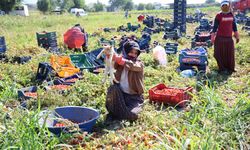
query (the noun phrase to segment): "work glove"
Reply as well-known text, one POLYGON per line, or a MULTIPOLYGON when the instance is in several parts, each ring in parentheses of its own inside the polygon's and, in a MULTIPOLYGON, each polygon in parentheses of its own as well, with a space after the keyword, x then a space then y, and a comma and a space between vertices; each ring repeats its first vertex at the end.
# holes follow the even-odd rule
POLYGON ((234 31, 234 36, 236 40, 236 43, 239 43, 240 40, 238 31, 236 31, 235 33, 234 31))
POLYGON ((124 65, 126 61, 127 60, 123 58, 123 57, 116 54, 114 54, 112 58, 112 60, 116 62, 116 63, 120 65, 124 65))

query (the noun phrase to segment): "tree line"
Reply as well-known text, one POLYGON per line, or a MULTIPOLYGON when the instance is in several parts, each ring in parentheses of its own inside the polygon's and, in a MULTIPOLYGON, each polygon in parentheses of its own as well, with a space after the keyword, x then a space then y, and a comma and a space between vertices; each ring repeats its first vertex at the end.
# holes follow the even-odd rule
MULTIPOLYGON (((99 1, 99 0, 91 6, 87 6, 85 3, 85 0, 38 0, 37 2, 37 6, 38 10, 39 10, 45 13, 45 12, 49 12, 56 9, 59 9, 63 11, 68 11, 72 8, 82 8, 86 10, 87 11, 97 12, 107 10, 107 11, 124 10, 134 10, 132 9, 139 10, 152 10, 156 8, 154 4, 150 3, 146 4, 142 3, 137 4, 139 5, 134 4, 132 0, 109 0, 109 6, 107 6, 99 1)), ((21 4, 22 0, 0 0, 0 10, 2 10, 6 12, 7 13, 11 11, 15 5, 21 4)), ((206 0, 206 3, 215 3, 215 0, 206 0)))

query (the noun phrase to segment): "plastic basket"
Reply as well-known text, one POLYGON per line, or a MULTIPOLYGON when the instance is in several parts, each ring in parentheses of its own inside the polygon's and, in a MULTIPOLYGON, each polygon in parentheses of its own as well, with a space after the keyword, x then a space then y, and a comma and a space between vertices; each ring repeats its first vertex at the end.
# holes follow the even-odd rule
POLYGON ((55 126, 59 119, 57 118, 63 119, 67 119, 73 122, 79 123, 76 125, 83 131, 91 132, 92 129, 96 122, 96 121, 99 117, 99 112, 96 110, 89 108, 77 106, 65 106, 63 107, 59 107, 57 108, 53 111, 44 111, 39 114, 41 116, 39 120, 39 122, 40 126, 41 126, 45 125, 49 130, 51 132, 57 135, 58 135, 62 132, 68 132, 69 130, 68 131, 69 126, 57 127, 55 126))
POLYGON ((186 102, 186 101, 191 99, 191 94, 193 89, 192 87, 188 87, 185 89, 173 88, 165 86, 167 85, 161 84, 159 84, 149 90, 149 97, 150 101, 159 102, 159 103, 163 103, 175 106, 177 105, 182 107, 185 106, 186 102), (165 92, 160 92, 158 91, 162 91, 165 90, 165 92), (172 93, 169 92, 171 91, 172 93))

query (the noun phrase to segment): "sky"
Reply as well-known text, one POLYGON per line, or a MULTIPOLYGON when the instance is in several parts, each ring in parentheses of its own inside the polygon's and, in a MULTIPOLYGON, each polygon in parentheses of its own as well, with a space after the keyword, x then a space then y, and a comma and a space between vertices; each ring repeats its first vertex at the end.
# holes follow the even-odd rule
MULTIPOLYGON (((136 4, 141 3, 149 3, 158 2, 163 4, 172 3, 175 1, 173 0, 134 0, 132 1, 136 4)), ((204 0, 187 0, 188 5, 189 4, 194 4, 203 3, 206 1, 204 0)), ((26 3, 35 3, 38 1, 36 0, 22 0, 26 3)), ((96 0, 85 0, 86 4, 90 3, 94 3, 98 1, 96 0)), ((99 0, 101 3, 108 4, 108 1, 110 0, 99 0)), ((215 0, 219 2, 222 0, 215 0)))

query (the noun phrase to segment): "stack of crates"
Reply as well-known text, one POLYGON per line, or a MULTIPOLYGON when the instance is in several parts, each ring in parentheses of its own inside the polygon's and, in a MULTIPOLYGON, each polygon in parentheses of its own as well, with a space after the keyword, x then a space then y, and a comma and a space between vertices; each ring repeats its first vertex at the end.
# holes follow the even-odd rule
POLYGON ((202 31, 208 31, 209 32, 210 31, 212 27, 208 19, 201 19, 200 22, 199 28, 198 26, 195 30, 195 32, 202 31))
POLYGON ((186 33, 186 8, 187 4, 186 0, 175 0, 174 3, 174 26, 175 28, 179 28, 181 32, 182 33, 186 33))
POLYGON ((151 38, 150 34, 146 33, 143 33, 142 37, 138 40, 138 44, 141 50, 143 50, 147 52, 149 52, 151 38))
POLYGON ((6 47, 5 38, 2 36, 0 36, 0 55, 4 54, 5 53, 7 48, 6 47))
POLYGON ((147 16, 145 20, 143 20, 143 24, 150 28, 154 28, 155 21, 155 17, 153 16, 147 16))
POLYGON ((193 49, 185 49, 180 51, 179 57, 180 69, 181 71, 189 69, 194 69, 194 67, 198 67, 196 68, 200 71, 206 71, 206 67, 208 63, 207 54, 207 50, 205 48, 201 47, 193 49))
POLYGON ((178 43, 166 43, 165 48, 166 53, 169 54, 176 54, 178 50, 178 43))
POLYGON ((208 32, 196 32, 195 36, 192 40, 191 47, 193 48, 202 46, 205 47, 210 47, 212 46, 211 39, 211 34, 208 32))
POLYGON ((53 50, 57 49, 57 39, 56 32, 49 32, 43 31, 45 32, 36 33, 37 38, 38 46, 42 47, 48 50, 48 49, 52 49, 53 50))

